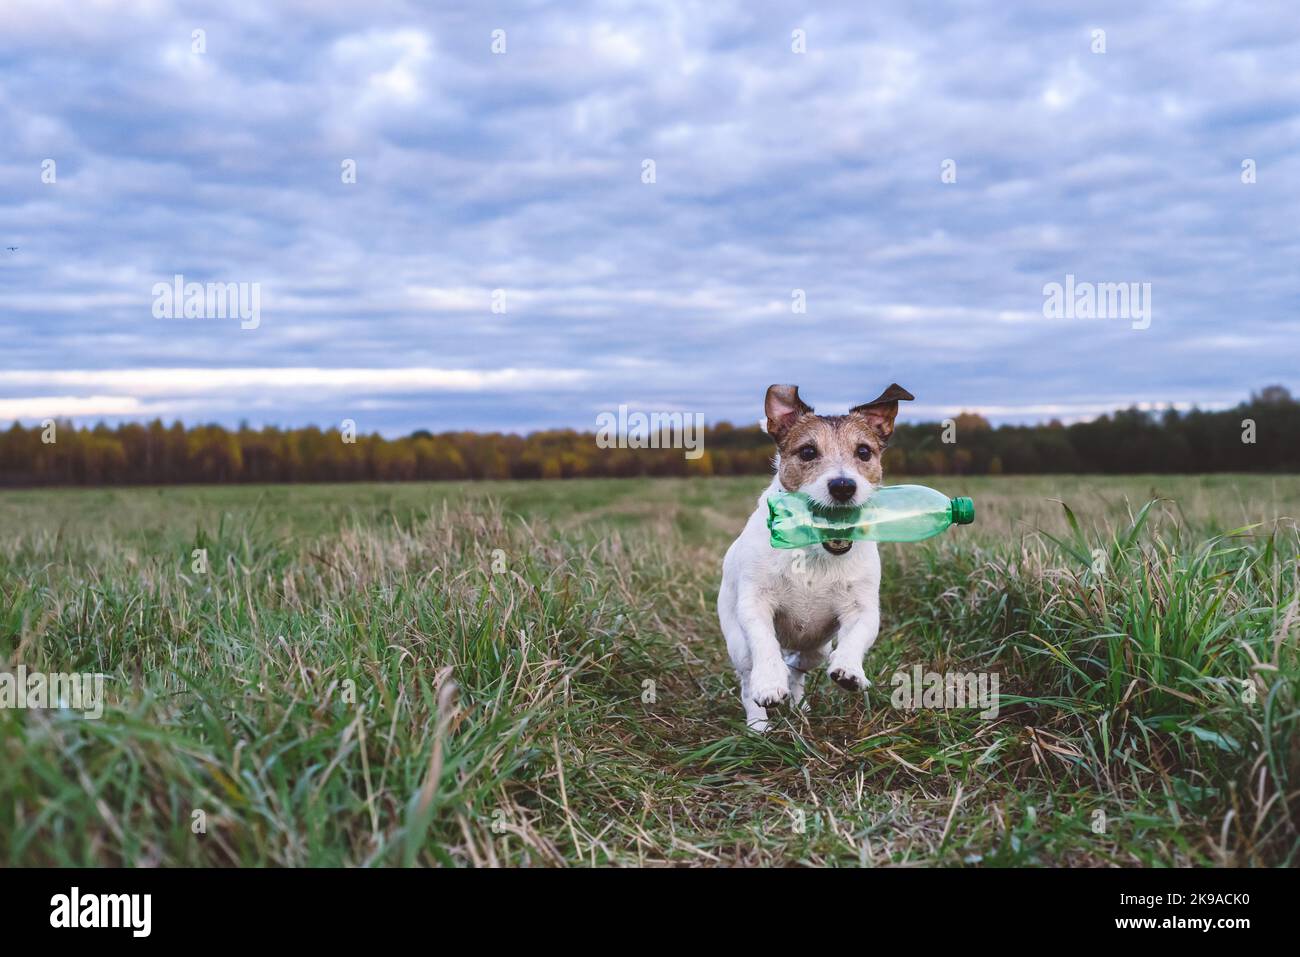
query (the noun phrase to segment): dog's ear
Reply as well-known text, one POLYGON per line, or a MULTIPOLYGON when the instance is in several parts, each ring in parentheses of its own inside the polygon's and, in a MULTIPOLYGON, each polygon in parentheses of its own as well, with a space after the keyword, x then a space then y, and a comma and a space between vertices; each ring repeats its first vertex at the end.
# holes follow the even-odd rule
POLYGON ((913 400, 914 396, 896 383, 890 385, 880 396, 870 402, 853 407, 849 413, 864 416, 868 423, 877 430, 883 439, 888 440, 892 434, 899 400, 913 400))
POLYGON ((814 409, 800 399, 797 385, 771 385, 767 391, 765 401, 765 412, 767 424, 767 431, 778 443, 791 426, 803 415, 812 413, 814 409))

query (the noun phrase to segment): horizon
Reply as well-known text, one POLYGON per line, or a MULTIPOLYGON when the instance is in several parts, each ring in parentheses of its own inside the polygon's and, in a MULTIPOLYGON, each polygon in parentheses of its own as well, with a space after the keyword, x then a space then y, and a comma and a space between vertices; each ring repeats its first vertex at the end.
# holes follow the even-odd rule
MULTIPOLYGON (((997 421, 976 410, 960 409, 941 418, 923 418, 902 414, 911 403, 901 404, 897 421, 900 428, 941 427, 948 421, 975 415, 995 430, 1005 427, 1044 428, 1094 423, 1123 413, 1140 412, 1153 420, 1169 411, 1182 417, 1194 413, 1219 413, 1249 406, 1254 402, 1274 403, 1278 397, 1264 394, 1273 389, 1281 389, 1289 402, 1298 401, 1288 385, 1275 383, 1251 391, 1246 397, 1234 403, 1213 407, 1194 404, 1178 407, 1171 403, 1144 403, 1118 407, 1085 417, 1065 418, 1055 416, 1029 421, 997 421)), ((340 423, 309 422, 293 425, 267 421, 250 421, 246 417, 234 423, 215 420, 186 421, 180 417, 153 416, 146 419, 122 418, 110 422, 107 417, 79 421, 74 417, 58 417, 47 420, 60 423, 71 421, 76 431, 92 430, 102 426, 115 430, 122 426, 135 425, 145 427, 158 423, 169 429, 179 426, 188 432, 213 427, 234 433, 244 430, 286 432, 315 429, 323 433, 344 431, 340 423)), ((409 431, 355 430, 357 437, 377 436, 387 441, 447 434, 495 435, 525 437, 547 433, 566 432, 593 436, 605 433, 622 436, 649 434, 641 429, 615 429, 611 432, 599 421, 589 426, 552 425, 523 430, 445 428, 435 429, 419 425, 409 431)), ((766 423, 761 419, 749 422, 721 418, 710 421, 707 416, 699 420, 699 427, 709 431, 726 425, 729 429, 766 431, 766 423)), ((643 410, 622 406, 623 412, 628 418, 644 412, 645 416, 682 417, 683 413, 643 410)), ((14 428, 37 429, 41 423, 13 419, 0 424, 0 432, 14 428)), ((622 423, 618 410, 603 410, 598 417, 609 414, 622 423)), ((836 410, 826 409, 818 414, 837 414, 836 410)))

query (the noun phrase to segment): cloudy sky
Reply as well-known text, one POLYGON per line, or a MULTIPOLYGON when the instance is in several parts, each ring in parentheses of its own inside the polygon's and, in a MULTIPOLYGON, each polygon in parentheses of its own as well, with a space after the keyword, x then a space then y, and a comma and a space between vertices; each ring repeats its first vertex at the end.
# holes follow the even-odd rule
POLYGON ((754 422, 769 382, 793 382, 825 412, 871 398, 893 380, 915 392, 912 420, 977 408, 998 421, 1078 418, 1130 403, 1224 406, 1273 381, 1300 387, 1300 32, 1292 3, 1046 3, 1016 12, 997 4, 700 2, 436 3, 336 0, 191 4, 177 0, 5 0, 0 6, 0 247, 0 293, 0 421, 166 419, 293 425, 357 420, 360 430, 594 428, 596 414, 622 405, 754 422), (1045 318, 1044 284, 1076 282, 1151 283, 1149 328, 1121 319, 1045 318), (256 283, 258 319, 158 317, 161 283, 256 283))

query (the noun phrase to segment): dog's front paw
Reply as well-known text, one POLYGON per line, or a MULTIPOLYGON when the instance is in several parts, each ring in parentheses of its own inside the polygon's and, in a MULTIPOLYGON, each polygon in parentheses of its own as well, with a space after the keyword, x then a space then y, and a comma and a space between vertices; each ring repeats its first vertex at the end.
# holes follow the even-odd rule
POLYGON ((846 690, 854 692, 862 692, 870 685, 860 665, 831 663, 828 665, 828 675, 837 685, 846 690))
POLYGON ((790 691, 787 684, 773 682, 769 684, 756 684, 753 689, 752 698, 757 705, 763 708, 773 708, 784 704, 790 699, 790 691))

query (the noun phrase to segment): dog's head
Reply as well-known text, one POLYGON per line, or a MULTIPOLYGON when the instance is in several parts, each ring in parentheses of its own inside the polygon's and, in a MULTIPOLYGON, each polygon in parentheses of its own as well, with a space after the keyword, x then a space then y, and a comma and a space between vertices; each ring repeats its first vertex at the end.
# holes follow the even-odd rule
POLYGON ((767 391, 765 409, 767 429, 779 449, 778 476, 782 487, 788 491, 802 491, 815 501, 827 506, 854 506, 862 504, 882 479, 881 456, 893 431, 899 400, 912 400, 914 396, 897 384, 892 384, 875 400, 852 408, 846 416, 819 416, 799 397, 797 385, 771 385, 767 391))

